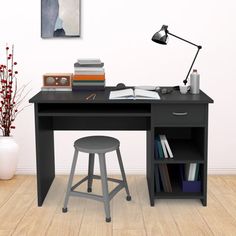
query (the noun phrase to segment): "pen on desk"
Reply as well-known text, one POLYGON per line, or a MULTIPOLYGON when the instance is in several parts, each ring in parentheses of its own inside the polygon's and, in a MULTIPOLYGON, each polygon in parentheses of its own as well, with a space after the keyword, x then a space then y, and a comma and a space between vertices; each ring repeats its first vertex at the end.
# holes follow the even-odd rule
POLYGON ((87 98, 86 96, 86 100, 92 99, 93 101, 95 99, 96 95, 97 94, 94 93, 90 94, 87 98))

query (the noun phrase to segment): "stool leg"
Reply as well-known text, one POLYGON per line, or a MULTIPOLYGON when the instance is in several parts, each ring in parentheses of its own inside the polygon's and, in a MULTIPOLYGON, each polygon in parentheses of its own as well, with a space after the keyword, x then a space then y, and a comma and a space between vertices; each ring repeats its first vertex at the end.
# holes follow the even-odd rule
POLYGON ((118 159, 121 172, 122 177, 124 184, 125 189, 127 194, 127 198, 126 196, 127 201, 130 201, 131 199, 131 198, 128 187, 125 173, 122 160, 121 158, 120 149, 118 149, 120 148, 116 149, 116 151, 118 159))
POLYGON ((87 192, 92 192, 92 184, 93 180, 94 164, 94 153, 90 153, 89 156, 88 172, 88 185, 87 192))
POLYGON ((106 222, 110 222, 111 221, 110 212, 110 202, 108 188, 107 173, 106 169, 105 154, 99 154, 99 158, 100 170, 102 186, 104 202, 104 205, 106 217, 106 222))
POLYGON ((64 207, 62 209, 63 212, 67 212, 67 206, 69 198, 69 197, 71 190, 74 174, 77 161, 78 157, 78 150, 75 148, 73 160, 70 174, 67 187, 67 190, 64 203, 64 207))

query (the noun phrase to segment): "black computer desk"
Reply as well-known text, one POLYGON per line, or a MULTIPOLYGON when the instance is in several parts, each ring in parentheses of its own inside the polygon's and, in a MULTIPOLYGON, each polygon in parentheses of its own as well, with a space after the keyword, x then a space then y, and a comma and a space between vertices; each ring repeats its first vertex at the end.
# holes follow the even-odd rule
POLYGON ((208 125, 208 104, 214 101, 201 91, 199 95, 190 95, 192 94, 181 95, 178 91, 174 91, 170 94, 160 95, 161 100, 109 100, 109 91, 116 89, 112 87, 106 87, 105 91, 96 91, 96 96, 95 100, 85 100, 92 91, 74 92, 40 92, 30 99, 29 103, 34 103, 35 107, 35 132, 36 144, 37 178, 38 206, 42 206, 44 200, 55 176, 54 149, 54 130, 146 130, 146 176, 148 185, 150 201, 151 206, 154 206, 154 200, 160 198, 196 198, 201 200, 204 207, 207 203, 207 147, 208 125), (178 165, 195 162, 200 164, 199 179, 201 182, 201 191, 196 193, 187 192, 183 192, 181 188, 181 178, 178 177, 179 173, 178 165), (174 154, 174 158, 161 160, 155 159, 154 150, 154 143, 155 137, 159 134, 166 134, 174 154), (156 185, 161 183, 155 179, 159 175, 157 166, 164 164, 168 164, 173 190, 171 193, 165 192, 156 185))

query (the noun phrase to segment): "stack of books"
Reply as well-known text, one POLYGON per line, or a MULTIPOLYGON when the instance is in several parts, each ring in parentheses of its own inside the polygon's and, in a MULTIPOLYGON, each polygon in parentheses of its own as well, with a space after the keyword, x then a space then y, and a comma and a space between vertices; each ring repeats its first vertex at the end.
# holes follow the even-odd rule
POLYGON ((172 158, 174 157, 168 141, 166 137, 166 135, 162 134, 159 135, 158 134, 155 140, 155 157, 157 160, 160 159, 168 158, 172 158))
POLYGON ((72 85, 72 91, 91 90, 104 90, 105 88, 105 76, 104 63, 99 59, 78 59, 76 63, 74 65, 74 75, 72 85))

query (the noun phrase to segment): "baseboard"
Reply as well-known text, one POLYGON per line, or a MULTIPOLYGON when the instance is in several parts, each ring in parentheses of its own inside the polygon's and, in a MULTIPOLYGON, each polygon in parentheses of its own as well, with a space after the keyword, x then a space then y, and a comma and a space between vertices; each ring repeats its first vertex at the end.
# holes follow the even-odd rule
POLYGON ((236 168, 209 168, 208 170, 208 174, 211 175, 236 175, 236 168))
MULTIPOLYGON (((19 175, 34 175, 36 174, 36 170, 32 168, 17 168, 16 174, 19 175)), ((125 171, 127 175, 145 175, 147 171, 142 168, 138 168, 136 169, 126 169, 125 171)), ((61 168, 57 168, 56 170, 56 174, 59 175, 69 175, 69 173, 70 169, 61 168)), ((113 175, 120 174, 120 170, 118 169, 110 169, 106 172, 108 172, 108 174, 113 175)), ((87 174, 87 170, 78 170, 80 171, 76 171, 76 174, 87 174)), ((95 170, 95 173, 93 174, 99 174, 99 172, 95 170)))
MULTIPOLYGON (((209 168, 208 170, 208 174, 211 175, 236 175, 236 168, 209 168)), ((17 168, 16 174, 21 175, 32 175, 36 174, 36 170, 33 168, 17 168)), ((146 174, 146 170, 142 168, 139 168, 135 169, 126 169, 125 171, 127 175, 144 175, 146 174)), ((63 168, 57 168, 56 170, 56 174, 61 175, 68 175, 70 170, 63 168)), ((110 169, 108 172, 108 174, 120 174, 120 170, 118 169, 110 169)), ((80 169, 79 174, 85 174, 88 172, 85 170, 81 170, 80 169)), ((95 174, 97 174, 96 172, 95 170, 95 174)), ((78 174, 78 171, 77 172, 78 174)))

